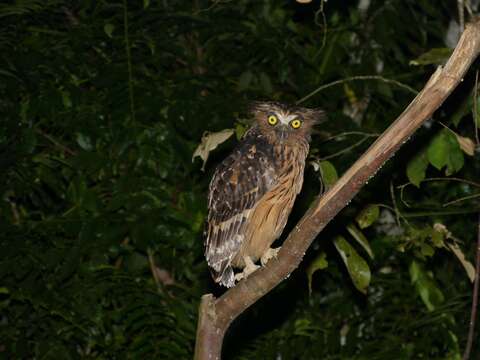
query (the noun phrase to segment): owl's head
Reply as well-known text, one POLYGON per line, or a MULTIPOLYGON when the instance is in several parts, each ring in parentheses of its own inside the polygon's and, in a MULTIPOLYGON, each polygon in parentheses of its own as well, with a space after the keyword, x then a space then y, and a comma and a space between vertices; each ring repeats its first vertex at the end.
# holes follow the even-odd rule
POLYGON ((261 132, 268 137, 271 142, 293 143, 302 139, 309 141, 314 125, 320 122, 325 116, 323 111, 318 109, 312 109, 284 104, 277 102, 253 102, 249 108, 261 132))

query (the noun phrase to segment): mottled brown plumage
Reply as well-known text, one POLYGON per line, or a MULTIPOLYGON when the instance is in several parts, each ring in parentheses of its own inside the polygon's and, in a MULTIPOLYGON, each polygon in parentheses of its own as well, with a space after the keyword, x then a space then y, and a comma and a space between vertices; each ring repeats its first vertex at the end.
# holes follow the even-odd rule
POLYGON ((215 281, 227 287, 234 287, 235 281, 247 276, 259 266, 253 264, 260 258, 263 266, 277 252, 269 247, 281 235, 293 206, 294 201, 302 186, 305 160, 308 153, 310 136, 313 125, 322 117, 323 111, 298 107, 293 107, 275 102, 257 102, 252 105, 251 111, 256 122, 247 132, 238 146, 217 168, 210 184, 208 202, 209 211, 206 230, 205 255, 215 281), (243 269, 243 273, 235 275, 233 268, 243 269))

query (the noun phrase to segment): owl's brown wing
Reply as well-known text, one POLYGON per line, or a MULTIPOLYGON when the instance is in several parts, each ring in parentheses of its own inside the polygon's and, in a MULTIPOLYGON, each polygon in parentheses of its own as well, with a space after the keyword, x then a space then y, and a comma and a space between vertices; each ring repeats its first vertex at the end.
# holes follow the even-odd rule
POLYGON ((272 147, 254 127, 246 135, 234 152, 221 163, 216 170, 210 184, 208 202, 209 212, 206 233, 206 246, 205 255, 215 281, 230 288, 234 285, 234 274, 230 263, 240 249, 245 233, 246 224, 248 224, 253 209, 259 200, 276 182, 276 174, 272 147))

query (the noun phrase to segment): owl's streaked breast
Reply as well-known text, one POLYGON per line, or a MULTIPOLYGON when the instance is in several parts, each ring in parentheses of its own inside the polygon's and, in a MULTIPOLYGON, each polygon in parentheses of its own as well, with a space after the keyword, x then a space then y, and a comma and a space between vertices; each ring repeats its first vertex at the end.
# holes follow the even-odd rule
POLYGON ((245 235, 239 252, 232 261, 232 265, 240 268, 245 266, 243 258, 248 255, 254 262, 260 258, 271 246, 274 241, 280 236, 285 226, 297 195, 300 191, 303 183, 303 177, 305 162, 309 147, 307 142, 300 142, 295 146, 273 145, 272 152, 277 170, 277 180, 275 186, 262 196, 256 205, 250 217, 250 221, 246 224, 245 235))

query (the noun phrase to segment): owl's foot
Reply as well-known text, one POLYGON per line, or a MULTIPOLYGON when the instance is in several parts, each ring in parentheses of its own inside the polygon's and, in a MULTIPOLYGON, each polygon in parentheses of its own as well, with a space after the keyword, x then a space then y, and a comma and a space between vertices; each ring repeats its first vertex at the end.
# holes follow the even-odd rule
POLYGON ((264 266, 265 266, 270 259, 275 258, 276 258, 278 253, 280 249, 280 247, 276 248, 269 248, 262 256, 260 260, 261 260, 261 265, 264 266))
POLYGON ((246 266, 245 267, 242 273, 239 273, 235 275, 235 280, 238 281, 245 279, 251 274, 259 268, 260 266, 254 264, 250 257, 246 256, 243 258, 246 266))

